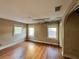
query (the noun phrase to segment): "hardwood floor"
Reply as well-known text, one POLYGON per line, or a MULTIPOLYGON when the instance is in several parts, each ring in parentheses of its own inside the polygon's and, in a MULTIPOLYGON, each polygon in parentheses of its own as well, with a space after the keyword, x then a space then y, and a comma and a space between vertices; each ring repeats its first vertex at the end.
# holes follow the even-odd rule
POLYGON ((63 59, 62 55, 61 54, 61 49, 56 47, 53 47, 49 45, 37 43, 28 42, 24 42, 22 43, 9 48, 5 49, 1 51, 0 52, 0 59, 63 59))

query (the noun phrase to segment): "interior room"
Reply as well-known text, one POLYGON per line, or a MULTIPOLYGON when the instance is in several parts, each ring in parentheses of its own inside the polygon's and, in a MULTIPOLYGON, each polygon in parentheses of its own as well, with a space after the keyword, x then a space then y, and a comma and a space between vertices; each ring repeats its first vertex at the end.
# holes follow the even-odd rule
POLYGON ((0 0, 0 59, 79 59, 79 46, 78 48, 79 42, 79 0, 0 0))

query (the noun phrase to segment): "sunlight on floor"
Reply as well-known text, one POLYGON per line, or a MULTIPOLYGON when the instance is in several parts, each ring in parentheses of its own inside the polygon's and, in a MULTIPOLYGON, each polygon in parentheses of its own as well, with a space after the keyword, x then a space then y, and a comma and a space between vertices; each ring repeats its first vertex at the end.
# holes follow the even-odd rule
POLYGON ((29 43, 28 47, 30 50, 34 49, 34 45, 36 44, 33 43, 29 43))
POLYGON ((24 48, 20 48, 22 47, 18 48, 15 50, 13 52, 12 58, 17 59, 22 59, 23 58, 24 48))
POLYGON ((30 54, 33 54, 35 50, 35 44, 33 43, 29 43, 28 46, 28 50, 30 54))

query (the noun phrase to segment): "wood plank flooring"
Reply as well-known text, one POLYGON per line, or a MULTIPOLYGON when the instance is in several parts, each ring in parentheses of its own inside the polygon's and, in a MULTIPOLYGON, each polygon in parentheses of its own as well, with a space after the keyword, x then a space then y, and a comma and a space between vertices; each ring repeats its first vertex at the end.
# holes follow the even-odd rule
POLYGON ((37 43, 29 42, 25 42, 18 44, 14 46, 0 51, 0 59, 63 59, 62 55, 61 54, 61 49, 56 47, 53 47, 49 45, 37 43))

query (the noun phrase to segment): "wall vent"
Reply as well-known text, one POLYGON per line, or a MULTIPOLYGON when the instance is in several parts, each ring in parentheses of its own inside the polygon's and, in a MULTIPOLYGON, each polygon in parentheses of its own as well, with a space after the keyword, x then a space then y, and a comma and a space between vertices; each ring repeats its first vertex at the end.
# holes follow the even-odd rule
POLYGON ((57 12, 61 10, 61 6, 57 6, 56 8, 55 6, 55 12, 57 12))

